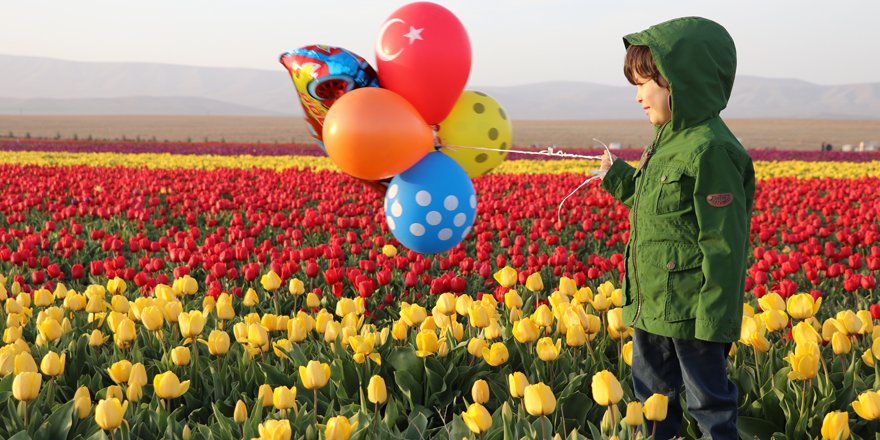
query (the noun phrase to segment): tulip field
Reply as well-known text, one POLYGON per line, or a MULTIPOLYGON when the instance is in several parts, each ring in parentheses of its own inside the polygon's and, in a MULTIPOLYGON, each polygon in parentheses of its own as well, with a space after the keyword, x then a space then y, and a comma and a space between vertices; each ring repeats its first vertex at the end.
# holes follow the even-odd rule
MULTIPOLYGON (((628 211, 592 182, 566 201, 558 219, 558 203, 587 178, 598 162, 526 159, 513 154, 489 175, 473 179, 478 201, 474 229, 463 242, 443 254, 421 255, 398 245, 386 225, 382 193, 342 173, 317 149, 311 146, 20 140, 0 140, 0 331, 0 438, 9 439, 300 439, 521 439, 629 439, 650 437, 648 422, 665 418, 667 400, 660 394, 636 403, 631 382, 631 328, 621 318, 623 251, 629 236, 628 211)), ((877 286, 880 263, 880 153, 810 153, 754 151, 757 184, 741 338, 729 352, 729 374, 740 390, 739 427, 743 438, 779 439, 830 438, 880 439, 880 297, 877 286)), ((681 434, 697 439, 700 430, 688 415, 681 434)), ((619 156, 636 162, 641 151, 622 150, 619 156)))

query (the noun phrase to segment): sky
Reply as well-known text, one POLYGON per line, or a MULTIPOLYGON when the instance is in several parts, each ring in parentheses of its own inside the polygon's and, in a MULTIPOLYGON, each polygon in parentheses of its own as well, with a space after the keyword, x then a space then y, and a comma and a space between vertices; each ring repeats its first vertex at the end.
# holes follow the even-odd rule
MULTIPOLYGON (((622 74, 623 35, 678 16, 698 15, 715 20, 727 28, 737 44, 738 74, 776 78, 795 78, 823 85, 880 82, 880 0, 796 1, 786 0, 664 1, 522 0, 435 0, 456 14, 468 33, 472 49, 471 86, 509 86, 551 81, 583 81, 609 85, 628 85, 622 74)), ((3 0, 0 33, 0 54, 37 56, 78 61, 121 62, 147 62, 222 67, 241 67, 268 70, 284 68, 277 62, 279 54, 302 46, 319 43, 342 47, 361 55, 375 66, 374 44, 381 26, 397 8, 412 2, 392 0, 152 0, 141 2, 114 0, 3 0)))

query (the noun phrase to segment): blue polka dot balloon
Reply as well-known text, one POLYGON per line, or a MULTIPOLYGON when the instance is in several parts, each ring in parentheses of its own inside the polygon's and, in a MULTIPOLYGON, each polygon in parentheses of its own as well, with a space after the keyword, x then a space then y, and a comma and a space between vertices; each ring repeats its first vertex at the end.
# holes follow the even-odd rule
POLYGON ((427 254, 447 251, 465 239, 471 230, 475 217, 477 201, 473 185, 467 174, 455 160, 440 152, 431 152, 413 166, 392 179, 386 192, 384 209, 387 223, 392 233, 404 246, 417 252, 427 254))

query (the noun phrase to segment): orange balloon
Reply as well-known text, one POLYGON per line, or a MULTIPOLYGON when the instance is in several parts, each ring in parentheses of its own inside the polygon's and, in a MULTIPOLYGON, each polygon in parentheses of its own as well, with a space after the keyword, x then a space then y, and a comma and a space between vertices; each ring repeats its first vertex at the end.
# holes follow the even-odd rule
POLYGON ((323 128, 323 138, 328 156, 343 171, 357 178, 375 181, 395 176, 409 168, 434 149, 433 133, 415 108, 401 96, 389 90, 378 88, 361 88, 350 91, 337 100, 327 113, 323 128))

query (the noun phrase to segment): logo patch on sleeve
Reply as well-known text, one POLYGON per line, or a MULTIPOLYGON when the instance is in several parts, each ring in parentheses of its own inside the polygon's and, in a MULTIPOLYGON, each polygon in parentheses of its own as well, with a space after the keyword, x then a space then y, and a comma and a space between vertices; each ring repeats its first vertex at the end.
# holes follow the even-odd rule
POLYGON ((733 200, 733 196, 732 193, 722 193, 720 194, 711 194, 706 197, 708 204, 712 206, 717 208, 724 207, 731 204, 733 200))

